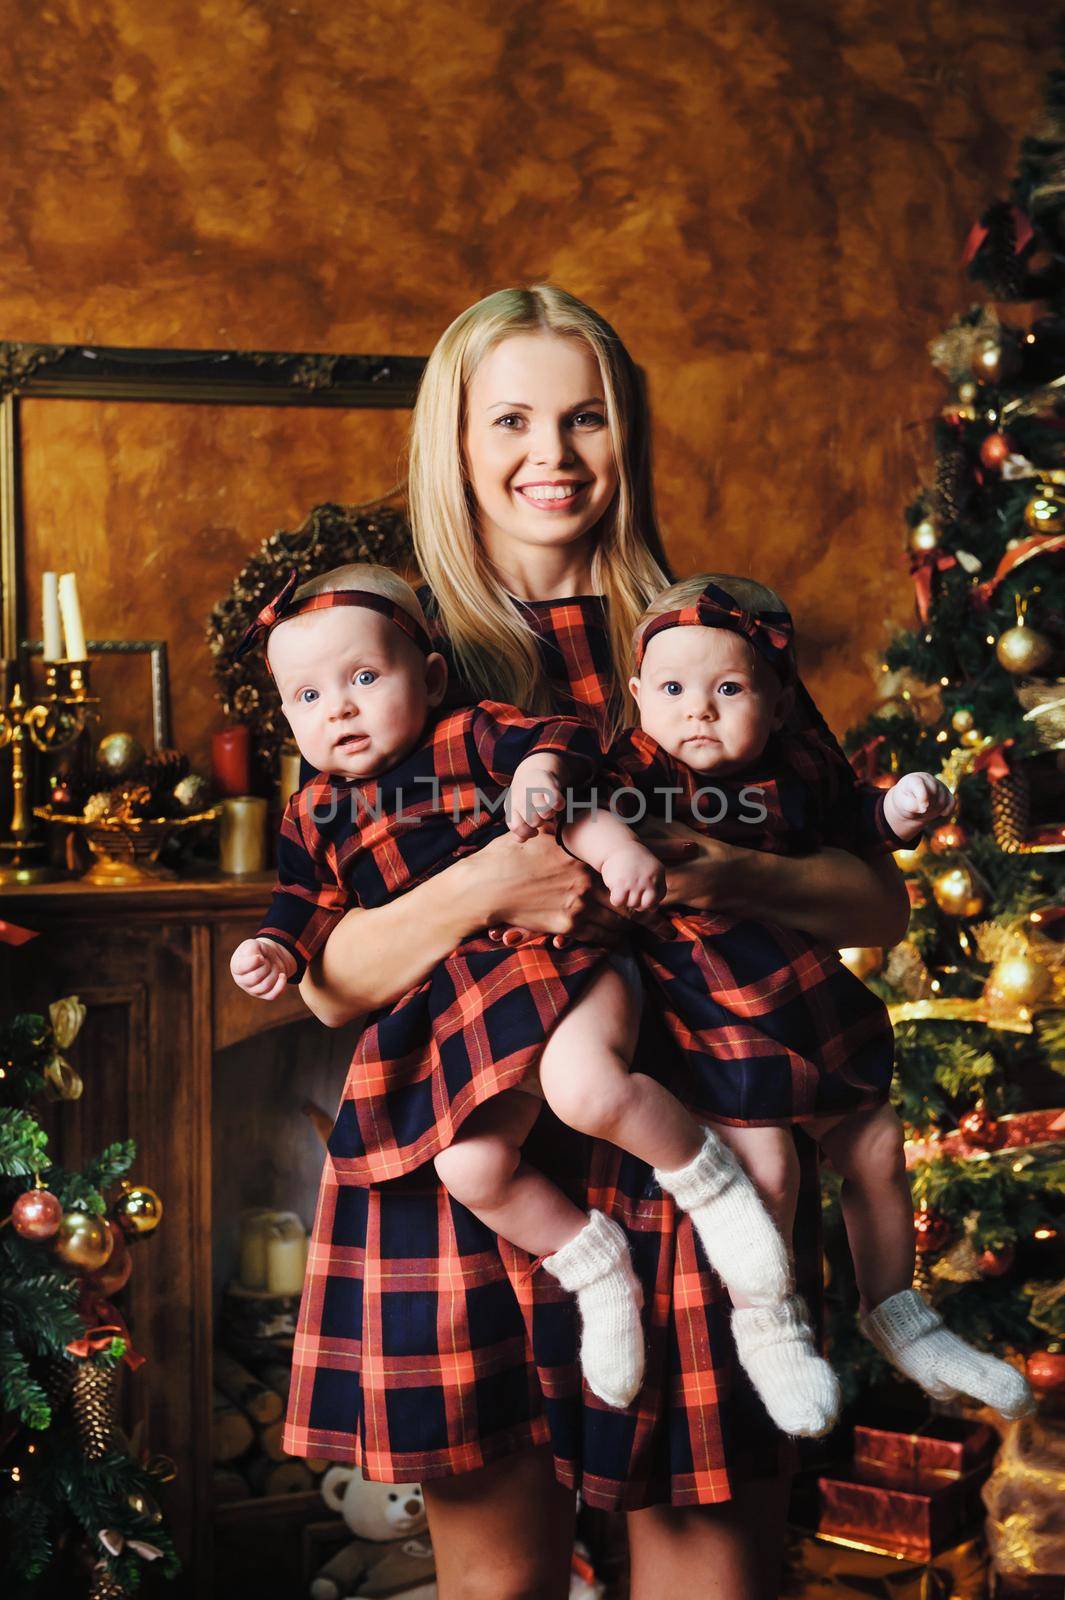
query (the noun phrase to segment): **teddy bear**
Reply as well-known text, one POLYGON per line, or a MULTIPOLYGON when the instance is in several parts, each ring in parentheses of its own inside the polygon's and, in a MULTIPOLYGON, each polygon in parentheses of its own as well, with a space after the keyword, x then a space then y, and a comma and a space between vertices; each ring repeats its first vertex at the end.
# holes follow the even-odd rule
POLYGON ((310 1584, 310 1600, 348 1600, 352 1597, 397 1600, 436 1600, 435 1569, 421 1490, 418 1484, 377 1483, 366 1480, 358 1469, 336 1465, 325 1473, 320 1486, 325 1503, 342 1516, 353 1538, 324 1565, 310 1584))

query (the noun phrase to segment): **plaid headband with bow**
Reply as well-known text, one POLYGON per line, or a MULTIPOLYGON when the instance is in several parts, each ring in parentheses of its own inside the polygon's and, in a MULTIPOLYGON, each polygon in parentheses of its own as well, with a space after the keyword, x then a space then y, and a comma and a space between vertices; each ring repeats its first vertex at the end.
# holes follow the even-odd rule
POLYGON ((293 599, 298 583, 298 571, 292 568, 278 594, 262 608, 234 650, 232 660, 238 660, 255 645, 265 643, 272 629, 280 622, 295 616, 339 606, 356 606, 375 611, 388 618, 427 656, 433 652, 433 645, 424 628, 401 605, 387 597, 371 591, 356 589, 344 589, 315 594, 297 601, 293 599))
POLYGON ((735 632, 745 637, 786 683, 794 675, 793 623, 788 611, 770 611, 748 612, 738 606, 729 594, 710 581, 693 605, 656 616, 642 633, 636 645, 635 666, 639 672, 650 639, 669 628, 691 625, 720 628, 735 632))

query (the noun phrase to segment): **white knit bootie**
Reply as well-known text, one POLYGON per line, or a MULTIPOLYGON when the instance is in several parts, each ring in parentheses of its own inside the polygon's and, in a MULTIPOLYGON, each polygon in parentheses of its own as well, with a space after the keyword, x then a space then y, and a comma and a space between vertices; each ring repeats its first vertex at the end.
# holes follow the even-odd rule
POLYGON ((984 1402, 1010 1421, 1029 1415, 1036 1409, 1033 1393, 1025 1377, 1009 1364, 976 1350, 946 1328, 939 1314, 911 1288, 889 1297, 861 1320, 861 1330, 887 1360, 934 1398, 945 1400, 961 1393, 984 1402))
POLYGON ((784 1299, 791 1287, 791 1269, 784 1241, 737 1156, 707 1127, 702 1148, 686 1166, 670 1172, 655 1171, 656 1180, 690 1216, 708 1260, 730 1291, 746 1299, 776 1303, 784 1299))
POLYGON ((639 1313, 642 1302, 642 1288, 634 1272, 624 1231, 602 1213, 593 1209, 586 1227, 558 1251, 540 1263, 564 1288, 576 1295, 582 1326, 580 1356, 584 1376, 593 1392, 608 1404, 620 1408, 627 1406, 641 1387, 645 1357, 643 1332, 639 1313))
POLYGON ((799 1296, 790 1296, 775 1304, 733 1310, 732 1327, 738 1357, 773 1421, 786 1435, 816 1437, 830 1430, 840 1409, 840 1387, 831 1366, 817 1353, 804 1301, 799 1296))

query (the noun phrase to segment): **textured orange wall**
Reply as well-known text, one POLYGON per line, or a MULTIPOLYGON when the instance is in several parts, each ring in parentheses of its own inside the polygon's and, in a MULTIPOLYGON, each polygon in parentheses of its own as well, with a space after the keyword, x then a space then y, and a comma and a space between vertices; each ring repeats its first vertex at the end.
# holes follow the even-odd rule
MULTIPOLYGON (((0 337, 96 343, 423 353, 458 309, 498 285, 548 276, 588 299, 614 321, 649 374, 655 412, 660 506, 675 566, 750 570, 781 587, 798 615, 809 682, 837 727, 859 714, 870 695, 869 664, 888 619, 910 615, 898 516, 929 453, 922 425, 939 400, 924 344, 971 297, 957 260, 972 215, 1009 178, 1017 142, 1037 107, 1059 6, 1051 0, 895 0, 586 0, 586 4, 425 0, 417 5, 303 0, 0 0, 0 130, 7 195, 0 212, 0 337)), ((84 515, 108 519, 118 542, 139 501, 109 488, 134 466, 147 425, 78 417, 58 454, 55 423, 35 434, 45 486, 29 509, 41 549, 51 545, 57 510, 79 501, 84 515)), ((382 460, 322 428, 308 471, 290 446, 248 475, 263 517, 228 518, 226 561, 315 498, 361 496, 383 486, 382 460)), ((211 481, 197 482, 196 427, 174 435, 191 493, 188 551, 206 610, 221 586, 211 481)), ((202 680, 178 725, 209 714, 204 659, 174 662, 175 671, 202 680)), ((263 419, 253 455, 270 446, 270 423, 263 419)), ((195 585, 182 584, 181 609, 199 603, 195 585)))

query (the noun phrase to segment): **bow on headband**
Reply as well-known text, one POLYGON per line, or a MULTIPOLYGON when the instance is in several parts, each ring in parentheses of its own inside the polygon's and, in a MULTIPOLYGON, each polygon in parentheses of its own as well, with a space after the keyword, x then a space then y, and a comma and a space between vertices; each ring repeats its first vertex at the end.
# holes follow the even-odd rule
POLYGON ((234 650, 231 658, 236 661, 255 645, 265 643, 271 631, 278 623, 291 617, 338 606, 355 606, 375 611, 391 620, 427 657, 434 649, 426 631, 404 607, 387 597, 367 590, 345 589, 315 594, 296 601, 294 597, 298 581, 297 569, 292 569, 276 596, 262 608, 234 650))
POLYGON ((636 670, 640 670, 648 643, 655 635, 672 627, 694 625, 725 629, 743 635, 786 683, 794 671, 793 644, 794 625, 788 611, 748 612, 738 606, 726 592, 711 582, 707 584, 695 604, 655 617, 641 635, 636 646, 636 670))

